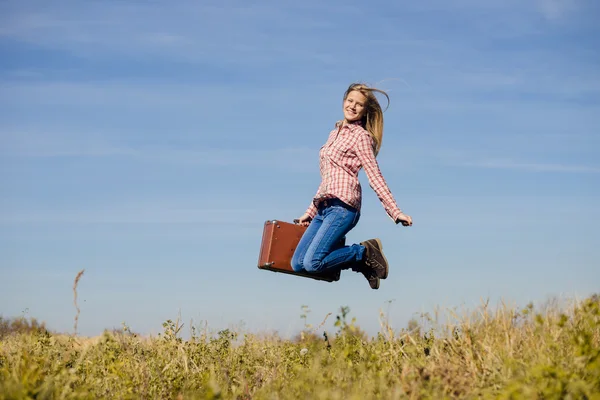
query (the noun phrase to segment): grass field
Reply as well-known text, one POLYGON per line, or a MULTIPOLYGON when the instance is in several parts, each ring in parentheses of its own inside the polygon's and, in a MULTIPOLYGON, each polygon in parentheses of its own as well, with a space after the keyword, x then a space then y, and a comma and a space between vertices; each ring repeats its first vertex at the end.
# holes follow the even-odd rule
POLYGON ((32 319, 0 319, 0 399, 92 399, 99 398, 122 399, 438 399, 450 398, 517 399, 600 399, 600 298, 596 295, 584 300, 561 305, 550 302, 538 310, 531 304, 520 310, 503 306, 492 310, 485 304, 460 316, 450 310, 443 325, 431 318, 423 324, 413 322, 408 329, 393 331, 384 321, 377 337, 367 337, 350 317, 348 308, 340 308, 332 332, 316 335, 316 329, 308 325, 296 339, 283 339, 275 335, 259 335, 229 330, 213 332, 192 329, 188 339, 181 339, 181 324, 170 320, 163 324, 164 331, 156 337, 140 337, 124 326, 122 331, 107 331, 99 337, 89 338, 48 332, 43 325, 32 319))

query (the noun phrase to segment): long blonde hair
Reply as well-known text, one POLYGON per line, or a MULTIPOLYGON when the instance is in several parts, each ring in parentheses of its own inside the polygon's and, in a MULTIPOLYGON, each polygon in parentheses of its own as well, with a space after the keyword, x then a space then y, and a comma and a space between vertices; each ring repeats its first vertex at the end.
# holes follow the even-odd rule
POLYGON ((373 139, 374 143, 374 154, 377 155, 381 147, 383 134, 384 122, 382 109, 374 93, 375 92, 383 94, 387 99, 389 107, 390 99, 385 91, 360 83, 354 83, 349 86, 344 95, 344 102, 352 91, 358 91, 366 97, 365 113, 361 121, 363 127, 369 132, 373 139))

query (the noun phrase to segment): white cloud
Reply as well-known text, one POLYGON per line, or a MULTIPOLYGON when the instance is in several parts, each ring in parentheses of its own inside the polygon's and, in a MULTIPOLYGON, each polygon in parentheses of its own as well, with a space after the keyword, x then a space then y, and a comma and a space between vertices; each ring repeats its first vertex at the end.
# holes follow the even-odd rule
POLYGON ((93 210, 72 210, 66 211, 54 210, 50 212, 38 212, 31 210, 25 213, 13 212, 0 214, 0 223, 14 224, 35 223, 78 223, 82 224, 91 223, 185 223, 191 224, 228 222, 233 223, 245 223, 253 221, 257 210, 243 209, 235 209, 193 208, 175 207, 171 204, 156 204, 151 206, 139 204, 130 207, 124 206, 116 206, 112 208, 101 208, 93 210))
MULTIPOLYGON (((90 106, 113 105, 125 105, 129 107, 150 106, 162 107, 168 105, 173 106, 198 105, 202 97, 197 91, 203 87, 184 85, 154 83, 150 85, 120 82, 104 82, 100 83, 90 82, 48 82, 26 83, 8 83, 0 84, 1 90, 3 94, 0 98, 0 102, 11 104, 40 105, 85 105, 90 106)), ((208 98, 205 103, 209 103, 208 98)))
POLYGON ((48 131, 40 132, 42 131, 28 132, 26 131, 0 130, 0 155, 7 157, 63 157, 74 156, 79 157, 83 156, 88 157, 119 156, 131 156, 135 154, 134 150, 129 148, 110 143, 103 139, 102 135, 94 133, 60 133, 48 131))
POLYGON ((554 21, 562 19, 570 13, 577 9, 577 1, 573 0, 537 0, 538 9, 545 18, 550 21, 554 21))
MULTIPOLYGON (((7 7, 3 17, 0 9, 0 36, 49 48, 69 51, 83 57, 97 58, 108 55, 126 58, 145 56, 162 56, 191 62, 246 65, 265 65, 282 59, 313 60, 332 64, 336 62, 324 45, 336 44, 326 35, 318 35, 319 30, 334 28, 334 22, 325 18, 315 18, 315 14, 321 7, 313 3, 313 11, 292 5, 272 7, 267 4, 256 4, 249 6, 244 3, 237 3, 214 5, 192 1, 184 1, 175 6, 147 2, 139 3, 106 2, 90 3, 70 2, 62 7, 39 7, 35 11, 19 6, 7 7)), ((335 11, 338 16, 357 12, 344 8, 335 11)))
POLYGON ((107 134, 96 132, 44 132, 0 131, 0 155, 7 157, 40 158, 67 157, 111 157, 115 156, 136 161, 147 161, 179 165, 238 166, 252 167, 277 165, 281 169, 299 171, 313 171, 315 166, 306 162, 294 163, 289 160, 305 160, 314 159, 315 164, 318 150, 305 147, 296 148, 292 147, 264 149, 258 148, 210 148, 194 146, 180 146, 176 147, 156 146, 135 146, 111 141, 111 138, 116 138, 120 136, 114 132, 107 134))
POLYGON ((195 149, 178 149, 152 148, 138 150, 135 157, 140 159, 177 164, 202 165, 250 168, 259 166, 270 167, 277 166, 277 170, 313 171, 317 161, 318 149, 300 148, 260 149, 225 149, 221 148, 205 149, 201 148, 195 149), (304 161, 308 159, 314 159, 314 165, 304 161), (296 162, 292 160, 303 160, 302 162, 296 162))
POLYGON ((461 163, 462 166, 483 168, 498 169, 510 169, 534 172, 552 172, 575 173, 600 173, 600 167, 594 166, 544 163, 540 163, 520 162, 508 159, 492 159, 488 160, 461 163))

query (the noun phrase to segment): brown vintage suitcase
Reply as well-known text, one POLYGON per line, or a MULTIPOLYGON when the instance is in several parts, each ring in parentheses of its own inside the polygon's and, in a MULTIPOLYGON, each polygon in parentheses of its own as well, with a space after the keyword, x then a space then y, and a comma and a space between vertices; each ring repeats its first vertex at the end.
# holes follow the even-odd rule
POLYGON ((258 268, 261 269, 284 273, 304 277, 331 282, 340 280, 340 272, 319 274, 303 272, 295 272, 291 266, 291 259, 296 248, 306 228, 302 225, 285 222, 277 220, 267 220, 264 225, 262 241, 258 263, 258 268))

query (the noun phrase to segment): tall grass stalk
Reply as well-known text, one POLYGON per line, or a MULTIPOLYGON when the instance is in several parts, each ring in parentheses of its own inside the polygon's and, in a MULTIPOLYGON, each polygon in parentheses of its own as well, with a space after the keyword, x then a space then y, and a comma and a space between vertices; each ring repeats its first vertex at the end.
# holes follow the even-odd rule
POLYGON ((0 320, 0 399, 36 398, 41 399, 117 398, 122 399, 441 399, 449 398, 516 399, 600 399, 600 300, 597 295, 568 305, 551 303, 537 309, 531 304, 521 309, 503 304, 493 310, 486 302, 472 312, 448 310, 444 321, 425 315, 423 323, 411 325, 411 329, 393 330, 382 313, 380 333, 370 339, 350 317, 348 307, 341 308, 332 331, 319 336, 311 326, 293 340, 284 339, 275 334, 253 334, 230 330, 214 332, 192 328, 190 339, 184 340, 180 335, 182 324, 168 320, 163 325, 164 331, 156 337, 143 337, 135 334, 126 326, 120 331, 106 331, 100 337, 88 338, 51 333, 30 321, 0 320))

